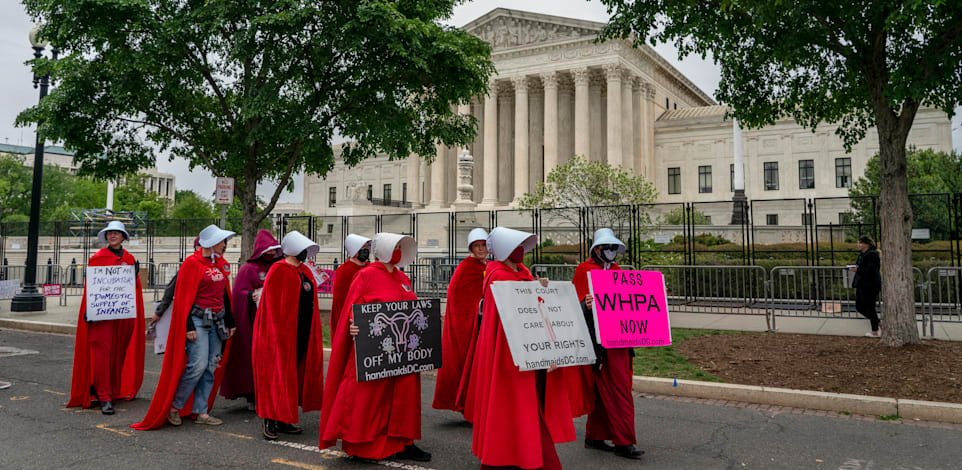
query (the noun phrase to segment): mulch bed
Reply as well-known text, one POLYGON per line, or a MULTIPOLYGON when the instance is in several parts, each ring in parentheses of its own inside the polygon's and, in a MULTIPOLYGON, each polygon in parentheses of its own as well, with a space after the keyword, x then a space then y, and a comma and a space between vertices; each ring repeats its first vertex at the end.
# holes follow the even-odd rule
POLYGON ((923 344, 897 348, 881 345, 878 339, 815 335, 787 334, 722 334, 693 337, 675 346, 678 352, 705 371, 729 383, 921 400, 962 403, 962 342, 927 341, 923 344))

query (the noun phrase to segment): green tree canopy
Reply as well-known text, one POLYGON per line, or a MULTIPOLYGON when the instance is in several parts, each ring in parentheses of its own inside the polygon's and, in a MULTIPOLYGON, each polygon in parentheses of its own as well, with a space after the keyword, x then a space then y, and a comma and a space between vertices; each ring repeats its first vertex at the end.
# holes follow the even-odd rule
MULTIPOLYGON (((914 216, 914 228, 929 228, 933 240, 947 240, 951 238, 952 202, 952 195, 947 193, 956 193, 962 191, 962 154, 939 152, 929 149, 910 149, 907 153, 907 166, 908 184, 914 216)), ((874 224, 878 222, 871 199, 882 192, 880 156, 876 154, 867 163, 864 176, 855 181, 849 189, 849 196, 853 198, 851 202, 856 222, 860 224, 874 224)))
POLYGON ((9 221, 8 218, 15 215, 26 215, 29 205, 30 189, 32 182, 31 168, 24 166, 23 161, 20 157, 0 153, 0 174, 4 175, 0 180, 0 221, 9 221))
POLYGON ((40 123, 40 130, 48 139, 59 140, 75 151, 83 173, 112 177, 155 165, 156 149, 205 168, 217 176, 233 177, 243 209, 243 257, 251 250, 258 225, 269 213, 296 171, 324 176, 335 164, 330 140, 337 134, 352 142, 344 147, 343 160, 352 165, 381 151, 393 158, 406 158, 411 154, 434 155, 436 144, 463 145, 474 139, 475 118, 455 115, 453 106, 485 93, 488 76, 493 72, 489 45, 464 31, 441 24, 460 0, 442 0, 427 2, 376 0, 212 0, 199 2, 162 0, 24 0, 28 14, 44 22, 40 34, 62 50, 62 59, 34 61, 34 70, 51 71, 59 84, 39 106, 28 109, 18 117, 19 124, 40 123), (258 207, 256 188, 263 181, 276 186, 265 207, 258 207))
POLYGON ((201 197, 192 190, 178 190, 175 194, 175 200, 170 212, 170 218, 175 219, 213 219, 215 216, 211 202, 201 197))
POLYGON ((962 2, 939 0, 856 0, 847 2, 748 0, 601 0, 613 14, 602 38, 631 38, 636 44, 673 42, 681 54, 712 54, 722 70, 716 99, 733 107, 732 113, 745 127, 758 128, 788 116, 810 129, 824 122, 839 124, 836 132, 848 149, 864 138, 869 127, 876 126, 878 133, 883 191, 880 201, 882 208, 883 291, 887 292, 884 312, 887 328, 883 330, 883 341, 891 346, 920 342, 915 317, 913 279, 902 274, 911 271, 911 245, 912 211, 908 196, 905 145, 916 114, 921 106, 936 107, 951 115, 962 98, 962 2))

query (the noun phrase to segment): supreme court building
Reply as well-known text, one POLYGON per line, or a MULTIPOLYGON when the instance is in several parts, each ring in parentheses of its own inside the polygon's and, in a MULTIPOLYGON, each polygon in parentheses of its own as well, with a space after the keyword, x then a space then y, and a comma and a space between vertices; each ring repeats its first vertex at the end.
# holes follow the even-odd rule
MULTIPOLYGON (((350 169, 339 162, 326 178, 305 176, 304 209, 314 215, 352 215, 422 211, 510 209, 525 192, 533 191, 546 174, 575 154, 621 167, 654 181, 660 202, 731 201, 734 168, 732 121, 724 119, 726 108, 717 104, 649 46, 635 48, 622 39, 595 43, 603 23, 498 8, 464 26, 464 30, 491 43, 496 73, 489 85, 489 94, 459 107, 458 112, 475 116, 479 124, 476 140, 466 148, 439 146, 431 166, 417 156, 395 162, 382 155, 350 169), (464 153, 474 157, 470 180, 457 181, 458 160, 464 153), (464 190, 468 184, 474 189, 467 198, 464 190)), ((874 129, 847 154, 832 125, 823 125, 813 132, 788 119, 762 129, 743 131, 745 192, 749 199, 762 200, 846 196, 851 182, 863 174, 866 163, 879 149, 874 129)), ((950 118, 941 111, 925 108, 919 110, 908 144, 948 152, 952 150, 950 118)), ((772 207, 774 225, 803 225, 800 209, 772 207)))

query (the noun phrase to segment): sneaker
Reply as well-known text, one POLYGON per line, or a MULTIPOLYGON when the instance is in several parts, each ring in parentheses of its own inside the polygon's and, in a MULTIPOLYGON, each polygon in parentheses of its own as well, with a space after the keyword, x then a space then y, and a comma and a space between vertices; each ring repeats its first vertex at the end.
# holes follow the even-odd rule
POLYGON ((620 445, 618 446, 614 446, 614 451, 615 455, 626 458, 636 460, 640 459, 644 452, 643 450, 636 449, 634 445, 626 445, 622 446, 620 445))
POLYGON ((263 434, 265 439, 272 441, 278 439, 278 423, 276 420, 268 419, 264 419, 263 430, 263 434))
POLYGON ((300 434, 304 431, 299 426, 292 424, 285 423, 277 421, 275 421, 277 424, 277 431, 287 434, 300 434))
POLYGON ((179 426, 182 424, 182 420, 179 414, 179 410, 170 410, 167 417, 167 421, 174 426, 179 426))
POLYGON ((412 444, 405 447, 403 451, 395 454, 395 458, 399 459, 419 461, 420 462, 430 462, 432 457, 431 453, 425 451, 419 448, 416 445, 412 444))
POLYGON ((870 337, 875 337, 875 338, 879 337, 879 332, 877 331, 872 331, 867 333, 863 336, 870 337))
POLYGON ((107 415, 111 415, 115 414, 115 412, 111 401, 104 401, 100 403, 100 406, 102 414, 107 415))
POLYGON ((615 446, 609 445, 605 441, 601 440, 594 440, 585 438, 585 448, 606 451, 610 452, 615 450, 615 446))
POLYGON ((195 420, 195 423, 198 424, 210 425, 215 426, 223 424, 223 421, 219 419, 209 415, 205 417, 199 415, 195 420))

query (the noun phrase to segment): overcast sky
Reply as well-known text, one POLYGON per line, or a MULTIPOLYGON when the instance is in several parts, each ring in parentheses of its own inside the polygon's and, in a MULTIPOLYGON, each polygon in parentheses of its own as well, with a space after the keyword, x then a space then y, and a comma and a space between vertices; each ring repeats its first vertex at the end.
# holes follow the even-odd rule
MULTIPOLYGON (((1 0, 0 5, 0 58, 6 65, 6 72, 0 75, 0 143, 32 146, 36 137, 32 128, 16 128, 13 123, 17 114, 23 109, 36 103, 37 95, 32 86, 32 75, 23 62, 33 57, 27 37, 32 23, 20 3, 14 0, 1 0)), ((569 0, 474 0, 456 8, 450 23, 456 26, 462 26, 495 8, 502 7, 601 22, 607 21, 608 15, 605 8, 597 1, 569 0)), ((713 96, 717 88, 720 72, 714 63, 690 56, 679 62, 675 48, 667 45, 659 45, 656 50, 706 93, 713 96)), ((201 170, 190 171, 185 161, 178 159, 171 162, 162 157, 156 164, 160 171, 172 173, 176 176, 178 189, 192 189, 203 195, 213 194, 214 180, 208 172, 201 170)), ((962 118, 957 114, 953 121, 953 141, 955 150, 962 149, 962 118)), ((298 202, 302 200, 302 178, 299 174, 295 179, 295 192, 281 195, 281 201, 298 202)), ((273 192, 273 187, 261 187, 258 192, 265 196, 273 192)))

